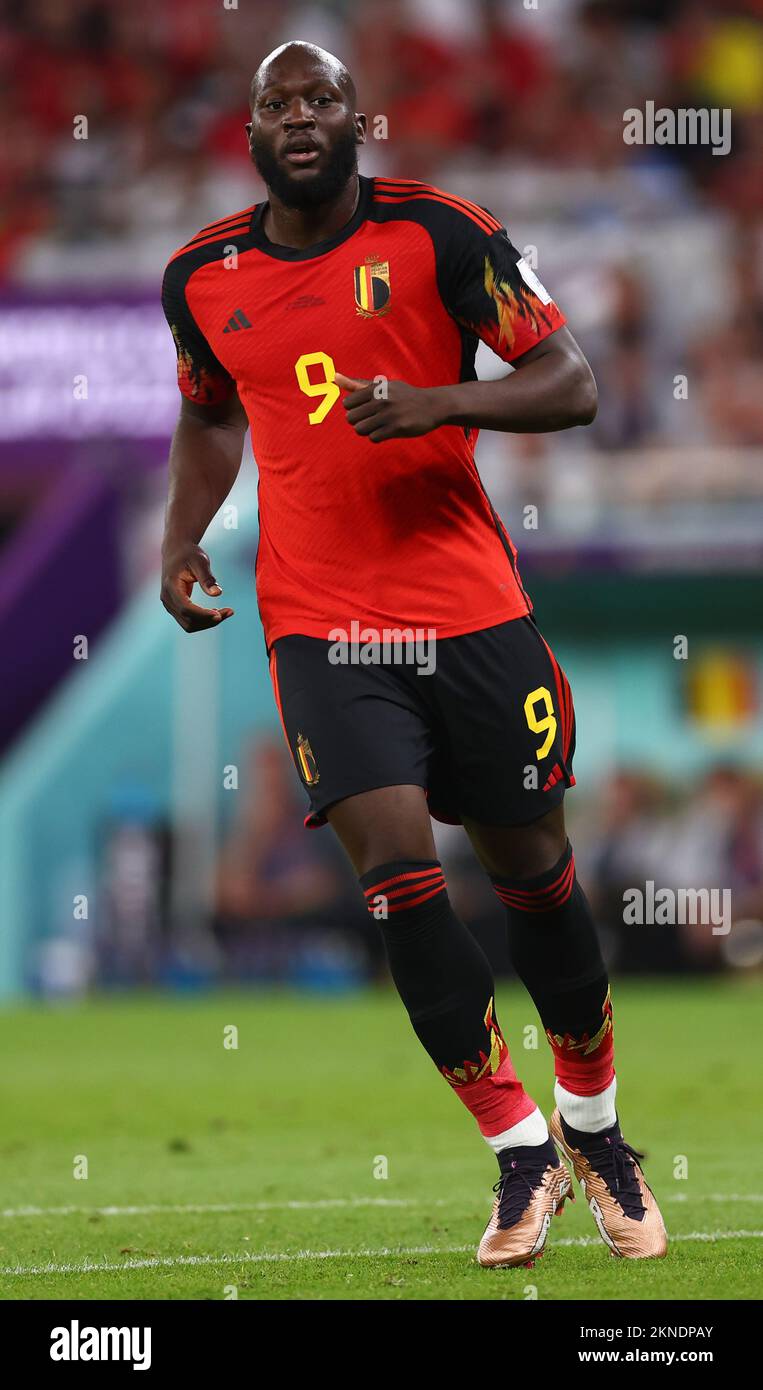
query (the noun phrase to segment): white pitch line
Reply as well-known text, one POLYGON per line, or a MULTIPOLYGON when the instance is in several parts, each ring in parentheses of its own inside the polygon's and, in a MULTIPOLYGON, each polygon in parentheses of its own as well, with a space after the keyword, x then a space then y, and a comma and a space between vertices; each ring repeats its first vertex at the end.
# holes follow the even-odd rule
POLYGON ((763 1194, 759 1193, 749 1194, 725 1193, 714 1193, 696 1196, 687 1193, 667 1194, 661 1193, 660 1198, 662 1202, 668 1201, 683 1202, 693 1201, 698 1202, 706 1201, 719 1202, 745 1202, 754 1203, 763 1201, 763 1194))
MULTIPOLYGON (((205 1204, 156 1204, 94 1207, 71 1205, 45 1208, 31 1205, 0 1210, 0 1219, 81 1215, 106 1217, 175 1214, 238 1214, 284 1210, 317 1210, 360 1207, 405 1208, 421 1206, 453 1208, 453 1202, 448 1199, 412 1199, 375 1197, 356 1197, 348 1199, 289 1200, 280 1202, 205 1204)), ((716 1202, 757 1203, 763 1201, 763 1194, 732 1194, 714 1193, 696 1196, 682 1193, 678 1194, 661 1194, 660 1202, 716 1202)))
MULTIPOLYGON (((401 1199, 377 1197, 358 1197, 349 1199, 290 1200, 278 1202, 166 1205, 159 1204, 94 1207, 72 1205, 46 1208, 30 1206, 0 1210, 0 1218, 8 1219, 22 1217, 84 1215, 112 1216, 166 1214, 216 1214, 258 1212, 281 1210, 319 1210, 335 1208, 371 1207, 387 1207, 396 1208, 423 1205, 420 1199, 401 1199)), ((452 1205, 445 1199, 435 1199, 425 1203, 429 1206, 443 1206, 452 1205)))
MULTIPOLYGON (((140 1269, 251 1263, 268 1263, 336 1259, 375 1258, 394 1258, 474 1252, 474 1242, 469 1245, 365 1248, 354 1250, 331 1249, 314 1251, 304 1250, 289 1252, 243 1252, 239 1254, 156 1257, 110 1262, 48 1263, 36 1266, 11 1266, 0 1268, 0 1276, 37 1276, 51 1274, 83 1274, 127 1271, 140 1269)), ((694 1232, 669 1237, 671 1242, 699 1241, 712 1243, 723 1240, 740 1239, 763 1239, 763 1231, 734 1231, 694 1232)), ((549 1241, 550 1247, 571 1247, 604 1246, 603 1241, 592 1235, 549 1241)))

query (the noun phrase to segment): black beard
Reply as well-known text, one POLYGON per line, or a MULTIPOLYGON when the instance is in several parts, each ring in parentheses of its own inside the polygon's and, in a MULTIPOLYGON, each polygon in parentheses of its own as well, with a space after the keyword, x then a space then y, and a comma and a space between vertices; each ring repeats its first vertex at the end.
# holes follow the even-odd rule
POLYGON ((270 146, 252 136, 250 152, 251 158, 267 187, 286 207, 307 209, 334 201, 344 189, 352 176, 357 173, 357 149, 355 133, 350 131, 338 139, 332 148, 330 163, 324 172, 306 181, 292 178, 273 153, 270 146))

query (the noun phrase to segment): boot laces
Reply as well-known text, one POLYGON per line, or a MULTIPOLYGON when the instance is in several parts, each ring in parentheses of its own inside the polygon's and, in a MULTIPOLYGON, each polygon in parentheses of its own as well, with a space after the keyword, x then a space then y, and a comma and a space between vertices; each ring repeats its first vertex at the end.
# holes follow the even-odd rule
POLYGON ((498 1224, 501 1229, 506 1229, 516 1224, 524 1213, 534 1193, 540 1185, 548 1162, 546 1155, 540 1162, 529 1148, 519 1148, 512 1151, 505 1171, 493 1187, 493 1191, 499 1194, 498 1224))
POLYGON ((611 1193, 627 1217, 639 1221, 643 1219, 645 1212, 636 1166, 644 1159, 644 1154, 634 1149, 618 1134, 606 1137, 602 1143, 587 1148, 586 1156, 593 1167, 602 1177, 611 1193))

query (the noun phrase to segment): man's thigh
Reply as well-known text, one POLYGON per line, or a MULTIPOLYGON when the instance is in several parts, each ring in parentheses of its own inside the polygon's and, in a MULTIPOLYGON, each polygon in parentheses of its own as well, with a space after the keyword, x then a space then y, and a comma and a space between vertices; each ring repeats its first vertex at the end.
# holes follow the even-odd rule
POLYGON ((540 820, 562 803, 565 788, 574 784, 572 770, 575 736, 574 711, 569 683, 532 619, 521 618, 484 630, 448 639, 438 644, 436 670, 430 684, 434 712, 445 731, 447 743, 447 774, 431 791, 434 815, 441 806, 454 819, 496 827, 524 826, 540 820))
POLYGON ((423 795, 428 785, 434 742, 430 715, 415 686, 394 667, 332 664, 329 660, 330 643, 310 637, 290 636, 277 640, 271 652, 271 678, 285 736, 296 770, 310 799, 310 812, 305 822, 311 826, 325 825, 329 808, 339 802, 384 788, 413 787, 423 795))

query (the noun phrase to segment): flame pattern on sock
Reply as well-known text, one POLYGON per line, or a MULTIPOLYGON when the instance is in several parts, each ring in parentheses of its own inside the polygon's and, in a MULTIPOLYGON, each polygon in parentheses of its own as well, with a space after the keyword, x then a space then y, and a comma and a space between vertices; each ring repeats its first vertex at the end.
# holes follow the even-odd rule
POLYGON ((613 1012, 609 987, 602 1005, 602 1023, 594 1032, 585 1031, 579 1038, 569 1033, 559 1034, 546 1029, 546 1035, 554 1054, 556 1079, 572 1094, 583 1096, 597 1095, 611 1084, 614 1074, 613 1012))
POLYGON ((586 1031, 580 1039, 575 1039, 568 1033, 562 1035, 546 1030, 546 1034, 549 1042, 556 1052, 579 1052, 585 1057, 589 1056, 599 1048, 613 1028, 613 1012, 611 1000, 611 992, 608 988, 602 1007, 603 1019, 600 1027, 591 1038, 586 1031))
POLYGON ((440 1069, 442 1074, 453 1087, 463 1086, 477 1081, 487 1074, 494 1075, 498 1069, 504 1056, 507 1052, 507 1046, 497 1021, 494 1017, 494 1000, 491 996, 484 1018, 484 1022, 489 1043, 489 1052, 480 1050, 478 1060, 465 1059, 462 1066, 456 1066, 451 1070, 444 1065, 440 1069))

